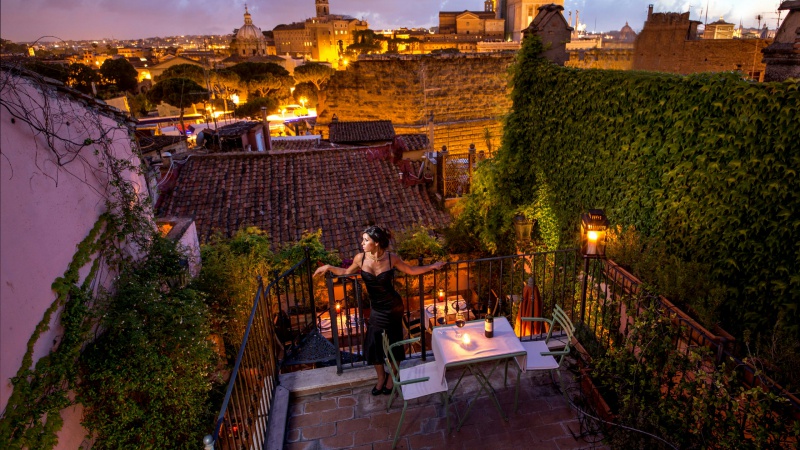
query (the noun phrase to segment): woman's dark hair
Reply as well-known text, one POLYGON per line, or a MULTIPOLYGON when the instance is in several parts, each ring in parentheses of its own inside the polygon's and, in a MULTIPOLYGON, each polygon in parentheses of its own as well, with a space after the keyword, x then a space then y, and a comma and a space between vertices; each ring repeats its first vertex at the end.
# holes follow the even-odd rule
POLYGON ((392 236, 391 232, 387 229, 382 228, 377 226, 370 226, 364 230, 363 233, 368 235, 371 239, 377 243, 382 250, 388 248, 392 236))

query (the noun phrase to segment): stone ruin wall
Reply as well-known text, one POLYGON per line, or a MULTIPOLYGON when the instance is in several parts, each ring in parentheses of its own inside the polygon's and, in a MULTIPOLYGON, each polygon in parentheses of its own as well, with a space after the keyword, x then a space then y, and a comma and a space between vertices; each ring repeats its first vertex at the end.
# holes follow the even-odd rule
POLYGON ((329 124, 334 114, 342 121, 391 120, 398 134, 429 132, 428 120, 432 111, 434 119, 434 140, 432 148, 439 151, 444 144, 452 152, 466 152, 471 142, 480 150, 488 150, 484 136, 487 127, 492 137, 492 148, 496 151, 499 146, 502 134, 501 118, 511 110, 508 68, 514 60, 514 53, 492 53, 488 54, 425 55, 386 55, 374 56, 354 62, 344 71, 336 72, 319 96, 317 127, 327 137, 329 124))
POLYGON ((690 37, 691 22, 688 13, 655 13, 646 21, 642 30, 636 39, 632 65, 632 70, 656 71, 683 74, 705 72, 740 71, 747 75, 755 72, 762 81, 765 67, 760 51, 772 40, 756 39, 702 39, 690 37))

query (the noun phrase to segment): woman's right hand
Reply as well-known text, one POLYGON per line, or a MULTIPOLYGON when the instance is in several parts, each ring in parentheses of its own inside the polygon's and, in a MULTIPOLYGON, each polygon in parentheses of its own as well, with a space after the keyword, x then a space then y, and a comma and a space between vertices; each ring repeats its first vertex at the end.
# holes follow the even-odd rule
POLYGON ((313 275, 315 277, 321 274, 323 274, 330 270, 330 266, 326 264, 316 269, 313 275))

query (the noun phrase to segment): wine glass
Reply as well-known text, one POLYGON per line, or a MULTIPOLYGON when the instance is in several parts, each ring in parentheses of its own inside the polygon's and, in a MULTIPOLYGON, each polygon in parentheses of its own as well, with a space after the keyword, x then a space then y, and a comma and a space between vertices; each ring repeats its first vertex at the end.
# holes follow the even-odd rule
POLYGON ((456 332, 456 337, 459 338, 461 337, 461 331, 462 327, 464 327, 466 323, 465 315, 464 314, 461 310, 458 310, 455 316, 456 332))

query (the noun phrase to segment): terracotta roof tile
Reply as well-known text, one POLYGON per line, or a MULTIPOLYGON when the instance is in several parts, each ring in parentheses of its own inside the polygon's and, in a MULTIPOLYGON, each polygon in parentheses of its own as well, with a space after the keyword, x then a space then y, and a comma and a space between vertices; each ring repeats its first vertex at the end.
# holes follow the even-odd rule
POLYGON ((147 153, 157 151, 182 141, 186 141, 186 136, 175 136, 159 135, 157 136, 145 136, 139 137, 140 151, 143 153, 147 153))
POLYGON ((336 143, 348 143, 386 141, 392 141, 395 137, 395 131, 390 120, 378 120, 376 121, 363 121, 347 122, 337 121, 329 123, 329 141, 336 143))
POLYGON ((430 146, 428 136, 425 134, 403 134, 401 135, 397 135, 395 139, 396 146, 404 152, 409 151, 424 150, 429 149, 430 146))
POLYGON ((194 217, 201 242, 206 242, 216 229, 229 236, 245 226, 256 226, 268 232, 275 246, 297 241, 305 231, 323 230, 322 241, 327 249, 336 249, 346 259, 359 251, 359 232, 372 223, 383 225, 397 231, 417 223, 434 227, 445 227, 450 219, 447 213, 438 210, 428 196, 424 186, 406 186, 398 179, 396 166, 384 160, 367 157, 368 148, 336 148, 325 150, 301 151, 272 154, 256 152, 217 154, 191 157, 180 171, 175 188, 161 197, 159 216, 175 216, 194 217))

